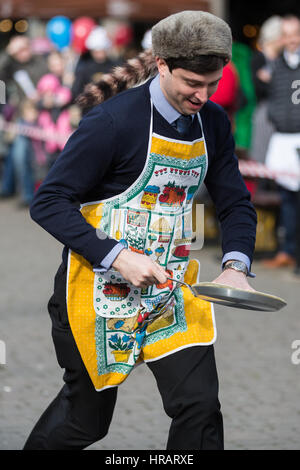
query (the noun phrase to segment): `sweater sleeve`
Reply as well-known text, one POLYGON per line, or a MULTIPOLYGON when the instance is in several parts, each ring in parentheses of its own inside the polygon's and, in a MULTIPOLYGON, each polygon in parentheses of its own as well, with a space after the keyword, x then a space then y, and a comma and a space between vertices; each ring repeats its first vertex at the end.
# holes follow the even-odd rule
POLYGON ((250 200, 250 194, 246 187, 241 174, 238 168, 238 160, 234 153, 234 141, 231 133, 230 122, 223 112, 217 125, 214 123, 215 132, 214 133, 215 143, 210 161, 205 183, 208 191, 216 208, 216 213, 221 227, 223 256, 231 252, 239 252, 245 254, 252 263, 256 234, 256 227, 257 219, 255 210, 250 200))
POLYGON ((100 236, 96 229, 87 223, 75 203, 79 201, 85 201, 86 194, 96 187, 100 187, 108 170, 112 167, 116 151, 116 142, 114 124, 110 115, 99 107, 96 107, 83 118, 78 128, 69 139, 64 149, 49 172, 46 178, 38 190, 31 205, 30 212, 32 219, 68 248, 81 255, 90 262, 91 266, 98 266, 105 257, 115 246, 118 242, 112 238, 100 236))

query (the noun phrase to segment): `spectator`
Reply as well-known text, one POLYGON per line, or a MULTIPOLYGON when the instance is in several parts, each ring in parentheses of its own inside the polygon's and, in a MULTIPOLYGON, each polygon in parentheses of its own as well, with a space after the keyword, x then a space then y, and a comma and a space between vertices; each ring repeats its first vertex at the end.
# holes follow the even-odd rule
POLYGON ((278 16, 272 16, 262 24, 259 35, 258 42, 260 50, 253 54, 251 62, 252 77, 254 85, 256 97, 256 107, 254 111, 253 118, 252 138, 251 147, 251 157, 255 160, 265 164, 266 154, 270 138, 274 131, 274 128, 267 115, 267 102, 272 69, 274 61, 278 56, 282 49, 281 32, 281 18, 278 16))
MULTIPOLYGON (((300 210, 300 191, 298 191, 297 198, 297 213, 298 215, 297 220, 296 239, 296 263, 295 274, 299 276, 300 276, 300 216, 299 218, 300 210)), ((299 157, 300 159, 300 154, 299 157)))
POLYGON ((88 48, 89 52, 80 58, 75 71, 75 77, 72 89, 72 93, 73 99, 76 99, 82 92, 86 84, 99 81, 102 75, 110 71, 113 66, 117 64, 108 57, 108 52, 112 45, 105 29, 99 26, 92 30, 86 41, 86 47, 88 48))
POLYGON ((0 79, 6 83, 8 94, 8 101, 14 103, 16 107, 20 104, 22 99, 26 97, 30 98, 34 97, 35 91, 35 86, 40 77, 47 71, 47 67, 46 60, 41 56, 38 57, 33 54, 31 47, 30 39, 25 36, 18 36, 11 39, 7 47, 5 59, 3 61, 0 72, 0 79))
POLYGON ((232 61, 238 73, 241 92, 239 97, 240 101, 239 108, 235 115, 235 123, 234 136, 236 144, 236 153, 239 158, 248 158, 248 155, 251 143, 252 125, 252 115, 256 104, 254 87, 251 75, 251 58, 253 54, 253 50, 248 45, 234 41, 233 44, 233 48, 232 61))
POLYGON ((69 112, 68 107, 71 101, 71 91, 66 87, 61 86, 59 79, 53 74, 45 74, 39 81, 37 85, 37 90, 39 94, 39 107, 40 111, 38 119, 38 126, 52 134, 54 138, 53 140, 47 140, 45 144, 45 149, 48 161, 48 167, 51 167, 62 149, 67 138, 71 133, 70 115, 69 112), (65 139, 61 137, 65 135, 65 139))
POLYGON ((278 173, 277 181, 281 197, 280 220, 280 226, 283 230, 283 235, 277 255, 272 260, 265 260, 264 265, 270 268, 275 268, 295 265, 296 238, 297 204, 297 193, 299 189, 299 176, 300 168, 297 150, 300 146, 300 120, 299 107, 292 100, 292 85, 294 81, 299 80, 300 68, 300 20, 294 16, 287 16, 282 19, 282 30, 283 52, 274 63, 270 87, 268 106, 269 117, 275 127, 275 131, 270 140, 265 164, 272 170, 278 173), (289 176, 295 172, 296 177, 289 176))
POLYGON ((49 72, 57 77, 62 85, 66 84, 65 76, 66 66, 64 58, 59 52, 55 51, 50 53, 47 59, 48 70, 49 72))
MULTIPOLYGON (((31 99, 35 98, 36 94, 35 86, 39 78, 46 72, 47 68, 46 61, 41 57, 34 56, 29 38, 22 36, 12 37, 8 45, 5 56, 2 61, 2 65, 0 71, 0 80, 4 81, 6 85, 7 97, 7 102, 2 111, 5 118, 11 120, 23 119, 22 101, 26 98, 31 99)), ((16 176, 15 160, 13 154, 17 155, 18 165, 18 174, 28 175, 31 170, 28 166, 29 159, 25 150, 31 147, 30 143, 26 141, 27 137, 21 135, 14 146, 10 140, 8 143, 5 155, 0 192, 2 198, 13 196, 17 187, 21 188, 21 185, 16 181, 20 177, 16 176), (22 145, 22 151, 19 150, 22 145)), ((23 204, 27 204, 32 195, 30 189, 24 201, 24 193, 21 194, 23 204)), ((26 178, 27 183, 30 180, 26 178)))
POLYGON ((210 99, 224 108, 230 120, 233 130, 234 128, 234 112, 238 109, 239 91, 239 79, 237 71, 233 63, 229 62, 223 69, 223 75, 218 87, 217 91, 212 95, 210 99))
POLYGON ((152 48, 152 34, 151 29, 148 29, 144 34, 141 44, 143 50, 147 50, 152 48))
MULTIPOLYGON (((21 196, 20 207, 27 207, 30 205, 34 195, 35 185, 35 180, 34 169, 36 144, 40 144, 35 139, 19 134, 14 140, 12 146, 12 156, 16 175, 16 179, 20 196, 21 196)), ((34 102, 34 101, 26 99, 22 102, 21 107, 22 112, 19 120, 18 121, 19 124, 25 124, 29 126, 36 126, 38 114, 38 111, 34 102)))

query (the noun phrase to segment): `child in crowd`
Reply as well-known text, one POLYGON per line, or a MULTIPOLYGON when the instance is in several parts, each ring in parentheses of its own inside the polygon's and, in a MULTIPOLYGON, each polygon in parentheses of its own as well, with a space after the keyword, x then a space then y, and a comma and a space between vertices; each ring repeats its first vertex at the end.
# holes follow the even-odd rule
POLYGON ((68 107, 71 101, 71 93, 69 88, 62 86, 57 76, 53 74, 45 74, 39 81, 37 85, 37 89, 39 96, 39 108, 38 125, 43 129, 49 133, 49 137, 45 142, 44 147, 47 155, 48 163, 48 167, 51 167, 54 162, 55 161, 72 131, 72 127, 70 123, 70 115, 68 107))
POLYGON ((39 154, 39 148, 38 141, 32 136, 31 127, 36 126, 38 115, 38 111, 33 100, 28 99, 24 99, 21 104, 19 110, 19 117, 6 134, 6 138, 11 142, 10 151, 10 162, 11 160, 10 176, 11 184, 17 189, 21 199, 20 206, 25 207, 29 206, 32 200, 34 194, 35 184, 34 165, 36 153, 39 154))

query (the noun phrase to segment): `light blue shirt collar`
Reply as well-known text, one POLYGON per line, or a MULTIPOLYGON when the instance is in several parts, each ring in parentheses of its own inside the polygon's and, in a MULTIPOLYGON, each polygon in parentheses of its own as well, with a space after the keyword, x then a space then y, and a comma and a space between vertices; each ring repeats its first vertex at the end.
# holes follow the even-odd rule
MULTIPOLYGON (((160 78, 159 73, 152 81, 149 88, 150 94, 153 104, 157 110, 167 121, 170 124, 174 123, 181 115, 168 101, 165 96, 161 89, 160 84, 160 78)), ((191 117, 194 118, 194 115, 191 117)))

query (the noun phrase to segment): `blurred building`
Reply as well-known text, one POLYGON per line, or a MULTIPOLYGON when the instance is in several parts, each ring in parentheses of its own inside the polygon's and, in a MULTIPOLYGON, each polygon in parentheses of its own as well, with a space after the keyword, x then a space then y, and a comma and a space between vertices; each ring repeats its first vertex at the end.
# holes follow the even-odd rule
POLYGON ((211 12, 224 19, 230 24, 235 40, 255 47, 260 25, 271 15, 295 14, 300 16, 300 0, 252 0, 246 4, 240 0, 84 0, 50 0, 0 0, 0 46, 9 34, 25 32, 26 26, 26 20, 33 18, 46 21, 54 16, 63 15, 68 17, 72 20, 81 16, 87 16, 98 20, 110 17, 123 20, 127 20, 144 30, 160 19, 173 13, 184 10, 203 10, 211 12))
POLYGON ((222 0, 126 0, 87 0, 83 2, 80 0, 54 0, 41 2, 40 0, 5 0, 0 7, 0 17, 30 17, 35 16, 41 18, 48 19, 56 15, 66 15, 71 18, 73 18, 84 15, 95 17, 109 17, 107 16, 125 17, 134 21, 146 20, 147 21, 156 20, 173 13, 183 10, 196 10, 200 9, 213 12, 221 8, 224 3, 222 0))
POLYGON ((108 18, 118 21, 126 21, 134 27, 134 39, 138 45, 141 41, 146 30, 162 18, 182 10, 201 10, 208 11, 215 14, 220 17, 225 18, 227 0, 87 0, 83 1, 79 0, 46 0, 42 2, 39 0, 0 0, 0 50, 4 48, 8 42, 9 37, 17 33, 26 33, 33 37, 43 36, 43 26, 48 21, 55 16, 65 16, 73 20, 83 16, 92 18, 97 22, 108 18))

